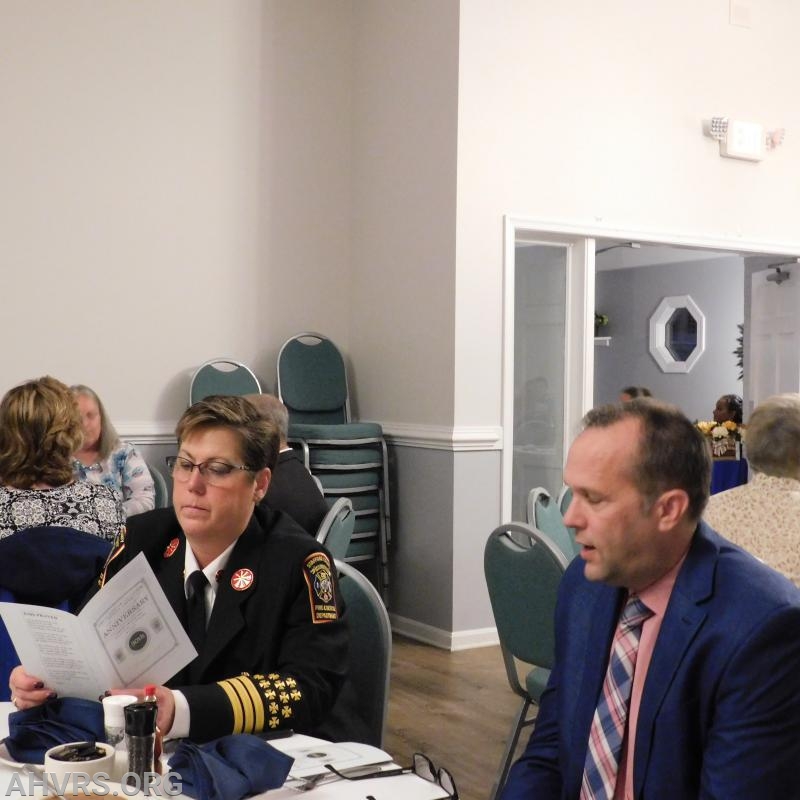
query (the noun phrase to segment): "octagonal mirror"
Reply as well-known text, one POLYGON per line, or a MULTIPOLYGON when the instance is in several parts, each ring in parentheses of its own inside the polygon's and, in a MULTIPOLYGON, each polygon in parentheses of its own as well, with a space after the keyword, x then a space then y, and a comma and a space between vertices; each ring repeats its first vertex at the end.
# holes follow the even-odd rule
POLYGON ((650 319, 649 347, 651 354, 664 372, 686 373, 690 371, 705 350, 705 317, 689 295, 664 297, 650 319))

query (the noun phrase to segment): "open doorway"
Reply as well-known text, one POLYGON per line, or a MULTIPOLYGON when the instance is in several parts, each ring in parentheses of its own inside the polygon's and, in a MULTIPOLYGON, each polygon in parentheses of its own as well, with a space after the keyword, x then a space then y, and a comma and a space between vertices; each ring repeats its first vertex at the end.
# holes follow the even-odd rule
MULTIPOLYGON (((795 259, 769 243, 738 242, 677 235, 644 234, 509 217, 505 221, 505 261, 502 496, 504 519, 519 519, 530 479, 523 472, 536 468, 551 494, 558 491, 558 460, 562 462, 583 413, 598 403, 616 400, 623 386, 646 385, 656 396, 680 406, 690 418, 707 419, 718 396, 735 392, 747 396, 748 330, 744 334, 744 382, 737 358, 739 324, 745 323, 757 271, 771 269, 771 263, 795 259), (691 299, 705 319, 706 337, 702 356, 683 372, 662 371, 650 352, 650 318, 663 299, 678 295, 691 299), (548 369, 529 354, 544 346, 537 326, 514 324, 520 310, 515 288, 524 285, 529 307, 557 302, 565 304, 562 350, 549 342, 547 358, 564 360, 562 387, 551 384, 548 369), (548 282, 533 274, 526 280, 523 261, 533 255, 527 268, 533 271, 551 269, 549 245, 564 247, 565 284, 544 300, 535 294, 547 292, 548 282), (546 407, 556 429, 550 446, 550 433, 540 420, 530 427, 531 441, 523 440, 520 413, 536 416, 546 407), (594 312, 608 315, 608 325, 594 336, 594 312), (519 354, 524 352, 530 375, 517 375, 519 354), (531 245, 543 247, 520 256, 531 245), (540 337, 523 342, 518 338, 526 335, 540 337), (546 372, 547 385, 535 379, 546 372), (634 241, 639 247, 621 246, 634 241)), ((780 357, 800 363, 800 303, 792 310, 794 350, 780 357)), ((777 391, 797 391, 800 387, 779 385, 777 391)), ((800 264, 796 264, 797 281, 800 285, 800 264)), ((542 324, 541 310, 534 310, 542 324)))
MULTIPOLYGON (((616 401, 622 389, 629 386, 646 387, 655 396, 680 407, 691 419, 710 419, 716 399, 724 394, 743 394, 740 342, 740 327, 744 321, 744 257, 735 251, 700 250, 611 239, 597 239, 595 245, 595 310, 608 322, 597 331, 594 376, 594 405, 616 401), (704 338, 702 352, 685 371, 667 369, 651 352, 651 321, 665 299, 673 297, 688 298, 704 322, 704 338)), ((691 346, 684 356, 692 352, 691 346)))

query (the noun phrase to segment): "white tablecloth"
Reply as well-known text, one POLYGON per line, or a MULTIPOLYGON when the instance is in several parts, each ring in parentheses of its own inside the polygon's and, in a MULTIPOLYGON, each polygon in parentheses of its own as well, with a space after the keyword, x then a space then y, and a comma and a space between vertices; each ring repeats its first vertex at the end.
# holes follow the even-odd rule
MULTIPOLYGON (((297 800, 301 797, 306 797, 310 800, 363 800, 369 794, 381 800, 442 800, 448 796, 439 786, 410 774, 391 777, 357 781, 339 780, 318 785, 307 795, 291 787, 291 781, 284 787, 254 797, 269 800, 297 800)), ((30 797, 41 798, 53 795, 38 788, 31 794, 22 794, 18 791, 10 792, 9 787, 29 786, 28 775, 21 775, 15 780, 15 770, 7 764, 0 762, 0 796, 15 798, 30 797)), ((271 743, 280 749, 285 749, 297 743, 303 744, 326 743, 312 737, 296 735, 285 739, 276 740, 271 743)), ((11 703, 0 703, 0 738, 4 738, 8 733, 7 717, 15 709, 11 703)), ((114 797, 113 791, 117 792, 117 797, 126 797, 117 787, 110 786, 111 791, 106 797, 114 797)), ((177 795, 175 800, 187 800, 184 795, 177 795)))

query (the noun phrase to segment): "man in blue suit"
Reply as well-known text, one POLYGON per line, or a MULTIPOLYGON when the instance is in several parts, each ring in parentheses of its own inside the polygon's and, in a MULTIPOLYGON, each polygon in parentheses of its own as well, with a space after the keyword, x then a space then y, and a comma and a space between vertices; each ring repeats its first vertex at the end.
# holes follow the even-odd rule
POLYGON ((564 475, 574 494, 564 522, 575 529, 582 549, 562 580, 556 614, 556 662, 528 746, 511 771, 501 800, 583 800, 588 797, 652 800, 800 798, 800 592, 788 581, 715 533, 699 519, 708 497, 710 466, 709 451, 700 433, 676 408, 647 399, 591 410, 570 451, 564 475), (612 791, 587 794, 582 784, 592 721, 599 702, 621 608, 635 594, 653 613, 642 627, 618 771, 611 781, 612 791))

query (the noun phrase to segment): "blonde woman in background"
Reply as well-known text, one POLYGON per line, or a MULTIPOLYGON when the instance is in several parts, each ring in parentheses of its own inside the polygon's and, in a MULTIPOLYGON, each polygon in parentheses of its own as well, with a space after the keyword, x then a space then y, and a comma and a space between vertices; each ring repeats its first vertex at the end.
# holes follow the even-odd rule
POLYGON ((80 447, 83 437, 80 414, 73 394, 66 385, 48 375, 25 383, 8 391, 0 403, 0 539, 24 529, 43 526, 70 527, 112 541, 123 526, 124 515, 117 497, 108 487, 77 482, 73 473, 72 454, 80 447))
POLYGON ((83 430, 83 442, 74 455, 74 471, 77 479, 107 486, 114 491, 120 500, 126 517, 151 510, 155 507, 155 489, 153 480, 145 461, 132 444, 121 441, 98 395, 86 385, 76 385, 71 387, 79 408, 83 430))

